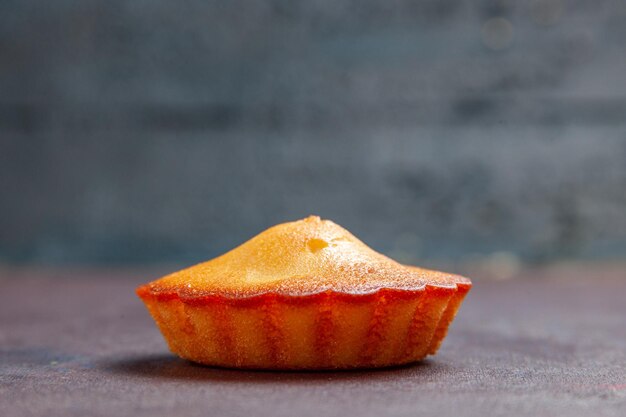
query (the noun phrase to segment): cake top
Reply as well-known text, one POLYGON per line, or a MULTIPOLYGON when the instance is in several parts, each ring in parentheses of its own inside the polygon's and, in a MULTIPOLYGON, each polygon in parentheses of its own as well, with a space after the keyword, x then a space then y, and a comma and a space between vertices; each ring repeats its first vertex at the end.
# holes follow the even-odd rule
POLYGON ((345 229, 329 220, 323 220, 315 215, 304 219, 277 225, 266 230, 234 249, 216 258, 168 275, 138 289, 139 294, 169 295, 187 299, 215 295, 237 298, 272 293, 297 296, 303 296, 328 291, 350 294, 368 294, 384 288, 408 291, 421 291, 427 286, 452 288, 459 284, 469 284, 469 280, 460 276, 403 265, 371 249, 345 229))

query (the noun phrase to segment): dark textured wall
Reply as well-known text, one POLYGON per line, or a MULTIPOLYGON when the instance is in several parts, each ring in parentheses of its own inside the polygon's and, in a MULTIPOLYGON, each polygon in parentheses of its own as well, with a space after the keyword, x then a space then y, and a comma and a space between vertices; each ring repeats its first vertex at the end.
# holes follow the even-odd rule
POLYGON ((451 1, 183 1, 0 1, 0 262, 187 262, 212 257, 272 224, 314 213, 337 221, 374 246, 404 260, 437 259, 452 262, 497 254, 534 261, 565 257, 626 257, 626 3, 622 1, 451 1))

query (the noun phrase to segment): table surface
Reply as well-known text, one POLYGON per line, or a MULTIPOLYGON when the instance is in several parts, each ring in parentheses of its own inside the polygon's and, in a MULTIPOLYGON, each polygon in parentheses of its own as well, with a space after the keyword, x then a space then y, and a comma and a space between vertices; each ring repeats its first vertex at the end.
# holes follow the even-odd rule
POLYGON ((626 416, 626 270, 623 265, 564 265, 526 271, 509 281, 476 281, 438 355, 420 363, 395 369, 340 372, 252 372, 203 367, 171 356, 156 327, 133 291, 135 286, 168 271, 71 270, 0 269, 0 408, 2 416, 108 416, 113 415, 156 416, 186 415, 195 416, 415 416, 419 415, 458 416, 626 416))

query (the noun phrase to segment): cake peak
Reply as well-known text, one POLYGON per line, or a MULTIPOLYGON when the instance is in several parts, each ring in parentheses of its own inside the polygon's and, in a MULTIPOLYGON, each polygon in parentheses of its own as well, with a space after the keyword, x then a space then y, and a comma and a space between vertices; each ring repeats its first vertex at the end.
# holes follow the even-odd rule
POLYGON ((304 295, 328 291, 355 294, 371 293, 384 288, 408 291, 422 291, 427 285, 446 287, 454 286, 459 282, 463 282, 463 278, 454 275, 403 265, 373 250, 348 231, 334 222, 312 215, 300 220, 279 224, 268 229, 221 256, 169 275, 151 283, 143 290, 157 294, 168 293, 184 298, 208 295, 219 293, 235 296, 253 296, 268 293, 304 295))

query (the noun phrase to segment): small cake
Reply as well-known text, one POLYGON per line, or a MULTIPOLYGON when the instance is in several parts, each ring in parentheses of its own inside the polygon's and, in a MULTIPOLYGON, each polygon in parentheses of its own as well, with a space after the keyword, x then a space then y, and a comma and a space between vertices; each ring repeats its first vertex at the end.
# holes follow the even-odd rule
POLYGON ((137 293, 144 302, 173 352, 183 358, 211 366, 263 369, 327 369, 384 367, 415 362, 437 351, 471 284, 466 277, 403 265, 371 249, 346 230, 331 221, 311 216, 305 219, 274 226, 220 257, 171 274, 138 288, 137 293))

